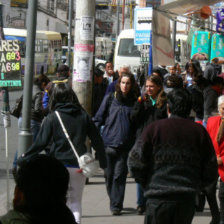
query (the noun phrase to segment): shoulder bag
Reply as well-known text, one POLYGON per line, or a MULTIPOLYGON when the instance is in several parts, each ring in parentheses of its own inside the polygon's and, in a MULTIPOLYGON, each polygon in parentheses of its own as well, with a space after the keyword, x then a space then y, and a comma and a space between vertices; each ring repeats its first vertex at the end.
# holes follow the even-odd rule
POLYGON ((56 111, 55 112, 60 123, 63 131, 74 153, 78 161, 80 168, 81 169, 84 176, 88 177, 88 178, 93 176, 97 171, 99 168, 99 163, 95 159, 91 153, 86 153, 83 155, 79 157, 79 156, 71 140, 63 123, 59 113, 60 112, 56 111))

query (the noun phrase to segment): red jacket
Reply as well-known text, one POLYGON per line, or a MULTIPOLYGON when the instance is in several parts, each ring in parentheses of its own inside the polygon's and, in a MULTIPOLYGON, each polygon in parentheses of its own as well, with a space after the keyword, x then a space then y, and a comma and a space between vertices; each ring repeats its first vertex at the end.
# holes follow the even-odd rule
POLYGON ((207 130, 212 140, 214 148, 215 148, 216 155, 218 158, 218 156, 222 158, 223 164, 218 166, 218 171, 219 175, 223 182, 224 182, 224 138, 219 146, 216 140, 217 135, 219 128, 221 120, 221 117, 219 116, 213 116, 208 119, 207 126, 207 130))

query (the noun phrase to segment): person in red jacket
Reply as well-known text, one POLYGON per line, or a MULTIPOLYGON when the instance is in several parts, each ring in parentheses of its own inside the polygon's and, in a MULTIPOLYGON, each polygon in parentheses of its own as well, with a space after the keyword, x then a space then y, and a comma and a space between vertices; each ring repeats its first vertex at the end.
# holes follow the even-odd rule
POLYGON ((224 95, 223 95, 218 98, 218 109, 219 115, 210 117, 208 120, 207 125, 207 130, 212 140, 216 154, 217 157, 218 171, 220 178, 219 200, 220 202, 220 224, 224 224, 224 95))

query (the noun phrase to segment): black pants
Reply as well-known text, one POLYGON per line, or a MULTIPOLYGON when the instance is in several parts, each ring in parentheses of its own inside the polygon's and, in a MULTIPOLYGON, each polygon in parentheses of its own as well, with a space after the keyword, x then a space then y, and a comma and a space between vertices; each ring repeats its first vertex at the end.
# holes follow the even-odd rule
POLYGON ((217 181, 216 181, 210 185, 210 187, 205 190, 205 193, 207 201, 208 202, 212 217, 212 221, 215 223, 218 223, 220 218, 220 214, 217 201, 216 195, 216 191, 217 181))
POLYGON ((110 154, 106 154, 107 163, 106 178, 106 182, 107 192, 110 199, 110 208, 112 211, 115 210, 122 210, 123 208, 123 204, 125 192, 126 180, 128 170, 127 165, 127 160, 128 154, 127 150, 121 149, 113 149, 118 151, 116 152, 118 153, 110 154))
POLYGON ((186 199, 180 201, 178 200, 170 200, 152 199, 148 199, 146 205, 146 211, 144 224, 191 224, 192 221, 194 216, 195 208, 195 202, 194 197, 189 197, 186 201, 186 199))
POLYGON ((223 222, 224 220, 224 183, 221 179, 220 181, 219 195, 220 207, 220 218, 223 222))

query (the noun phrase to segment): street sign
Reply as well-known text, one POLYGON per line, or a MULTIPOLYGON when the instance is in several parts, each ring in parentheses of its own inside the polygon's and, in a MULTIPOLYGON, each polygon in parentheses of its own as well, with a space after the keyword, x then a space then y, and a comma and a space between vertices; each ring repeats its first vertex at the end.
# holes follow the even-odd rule
POLYGON ((21 65, 20 47, 18 41, 19 40, 1 40, 0 43, 0 87, 15 87, 22 86, 21 77, 21 71, 20 73, 21 65))
POLYGON ((150 44, 150 34, 152 18, 152 8, 146 7, 148 8, 135 8, 134 23, 135 35, 134 39, 134 43, 135 45, 150 44))

